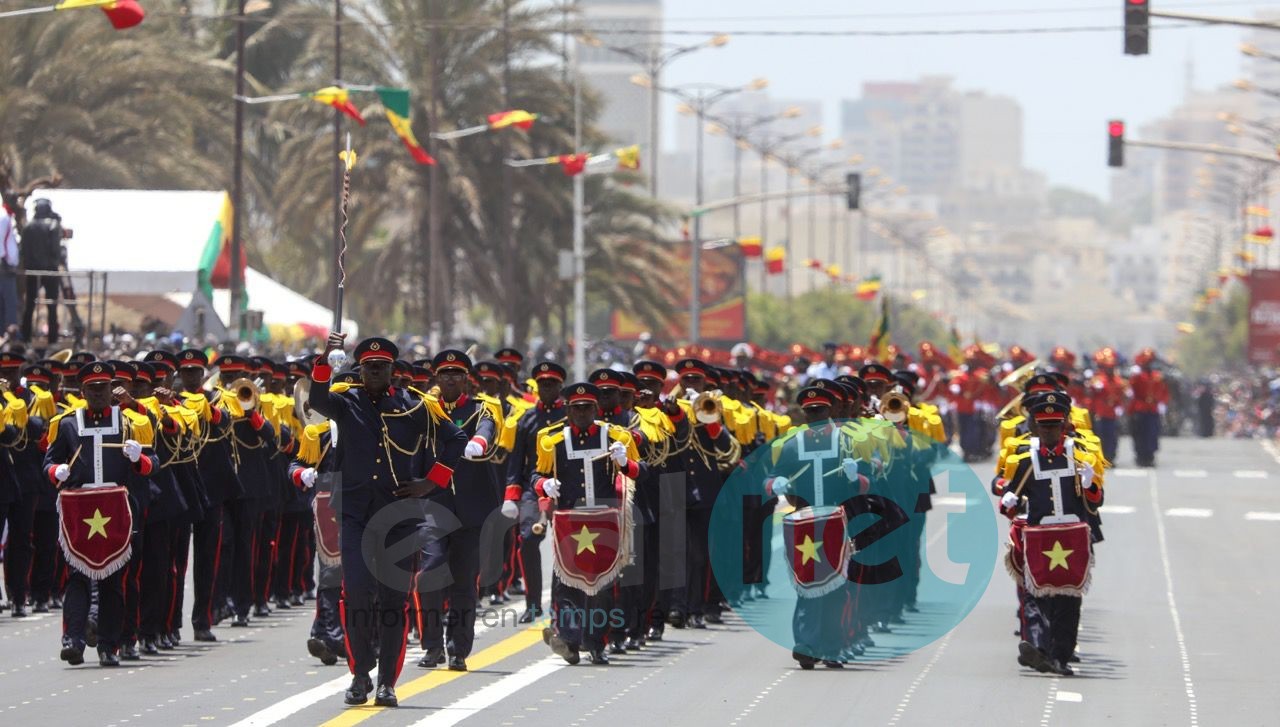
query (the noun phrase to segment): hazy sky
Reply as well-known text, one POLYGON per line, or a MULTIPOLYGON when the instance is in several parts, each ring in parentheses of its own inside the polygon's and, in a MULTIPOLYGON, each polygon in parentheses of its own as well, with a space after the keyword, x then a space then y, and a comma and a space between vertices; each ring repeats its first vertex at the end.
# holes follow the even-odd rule
MULTIPOLYGON (((1115 28, 1102 31, 1050 34, 932 37, 765 37, 736 34, 724 48, 704 50, 676 61, 667 73, 666 83, 709 82, 736 85, 761 75, 771 80, 770 93, 776 97, 822 99, 827 129, 838 129, 840 99, 859 96, 863 81, 910 80, 925 74, 951 74, 960 90, 978 90, 1011 96, 1021 104, 1024 116, 1024 157, 1026 165, 1046 173, 1051 183, 1069 185, 1106 196, 1109 176, 1105 161, 1105 121, 1123 117, 1132 128, 1168 112, 1183 97, 1189 60, 1193 64, 1195 85, 1203 89, 1229 82, 1243 73, 1239 45, 1246 30, 1225 27, 1153 28, 1150 56, 1132 57, 1122 55, 1122 0, 859 0, 795 0, 789 3, 759 0, 665 0, 666 29, 716 32, 802 30, 926 30, 1092 26, 1115 28)), ((1280 10, 1280 2, 1153 0, 1154 9, 1251 17, 1256 10, 1280 10)), ((692 42, 697 36, 672 36, 670 42, 692 42)), ((672 103, 664 111, 673 116, 672 103)))

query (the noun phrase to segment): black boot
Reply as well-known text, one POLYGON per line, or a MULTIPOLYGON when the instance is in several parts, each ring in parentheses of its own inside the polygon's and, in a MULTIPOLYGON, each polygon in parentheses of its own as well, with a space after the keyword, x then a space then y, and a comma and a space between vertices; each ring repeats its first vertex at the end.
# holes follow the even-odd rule
POLYGON ((344 701, 347 705, 362 705, 367 703, 369 693, 373 688, 373 682, 367 674, 363 675, 353 675, 352 683, 345 692, 344 701))
POLYGON ((448 661, 448 669, 451 671, 464 672, 469 671, 465 660, 462 656, 452 655, 448 661))
POLYGON ((603 648, 589 649, 589 660, 592 665, 609 665, 609 659, 603 648))
POLYGON ((375 705, 385 707, 398 707, 398 699, 395 692, 394 687, 390 685, 380 684, 377 689, 376 695, 374 701, 375 705))
POLYGON ((122 647, 120 657, 122 660, 133 661, 137 661, 141 658, 136 645, 136 642, 131 642, 126 644, 122 647))
POLYGON ((216 642, 217 640, 215 635, 208 629, 194 629, 194 640, 198 642, 216 642))
POLYGON ((433 668, 446 662, 445 650, 441 647, 428 648, 422 659, 418 662, 418 666, 424 668, 433 668))
POLYGON ((103 667, 116 667, 120 666, 120 660, 113 650, 101 649, 98 650, 99 658, 99 664, 103 667))

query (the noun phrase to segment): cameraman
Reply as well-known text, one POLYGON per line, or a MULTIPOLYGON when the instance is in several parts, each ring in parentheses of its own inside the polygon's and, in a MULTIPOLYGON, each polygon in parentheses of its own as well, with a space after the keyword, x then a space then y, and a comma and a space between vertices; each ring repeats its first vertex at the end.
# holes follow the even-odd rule
MULTIPOLYGON (((34 218, 26 224, 22 231, 20 252, 21 268, 25 271, 58 271, 65 257, 62 240, 71 235, 61 227, 61 217, 53 211, 49 199, 36 199, 34 218)), ((37 297, 41 288, 48 302, 48 340, 51 345, 57 340, 59 333, 57 312, 60 289, 60 278, 55 275, 40 275, 27 278, 22 334, 25 341, 31 342, 32 338, 32 325, 37 297)))

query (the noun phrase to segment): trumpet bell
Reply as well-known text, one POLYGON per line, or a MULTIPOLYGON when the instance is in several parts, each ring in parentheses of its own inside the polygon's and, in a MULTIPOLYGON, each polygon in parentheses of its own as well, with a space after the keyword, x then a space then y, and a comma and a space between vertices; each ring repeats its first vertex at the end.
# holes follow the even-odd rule
POLYGON ((719 423, 722 419, 723 407, 718 397, 710 393, 703 393, 696 398, 693 403, 694 414, 697 421, 703 424, 719 423))
POLYGON ((908 417, 910 406, 910 400, 903 393, 896 391, 892 391, 885 394, 881 399, 880 404, 880 410, 882 415, 887 420, 894 423, 900 423, 908 417))
POLYGON ((242 410, 248 412, 257 409, 260 398, 260 391, 258 386, 249 378, 242 377, 233 381, 228 388, 235 397, 242 410))

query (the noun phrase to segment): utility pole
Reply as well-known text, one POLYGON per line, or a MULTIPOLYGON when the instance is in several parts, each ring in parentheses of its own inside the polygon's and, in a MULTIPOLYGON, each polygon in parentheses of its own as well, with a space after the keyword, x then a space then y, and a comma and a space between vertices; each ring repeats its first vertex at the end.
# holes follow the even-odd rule
MULTIPOLYGON (((584 220, 585 170, 573 177, 573 231, 574 305, 574 343, 573 374, 576 381, 583 381, 586 377, 586 338, 585 325, 586 311, 585 288, 585 241, 584 220)), ((582 141, 581 74, 579 60, 575 45, 574 70, 574 153, 579 154, 582 141)))
MULTIPOLYGON (((502 192, 503 200, 501 233, 504 252, 502 266, 507 291, 505 316, 504 343, 508 346, 514 345, 514 324, 519 310, 514 260, 516 255, 513 222, 513 192, 511 167, 504 163, 502 167, 502 192)), ((503 78, 503 99, 504 109, 511 109, 511 48, 510 25, 510 0, 503 0, 503 49, 504 55, 503 78)), ((500 133, 502 160, 510 158, 510 133, 500 133)))
POLYGON ((234 147, 233 172, 233 208, 229 281, 230 295, 229 327, 233 339, 239 341, 243 332, 241 314, 244 298, 242 268, 243 254, 242 229, 243 213, 243 184, 244 122, 245 42, 246 38, 245 19, 246 0, 239 0, 236 21, 235 82, 234 147))

